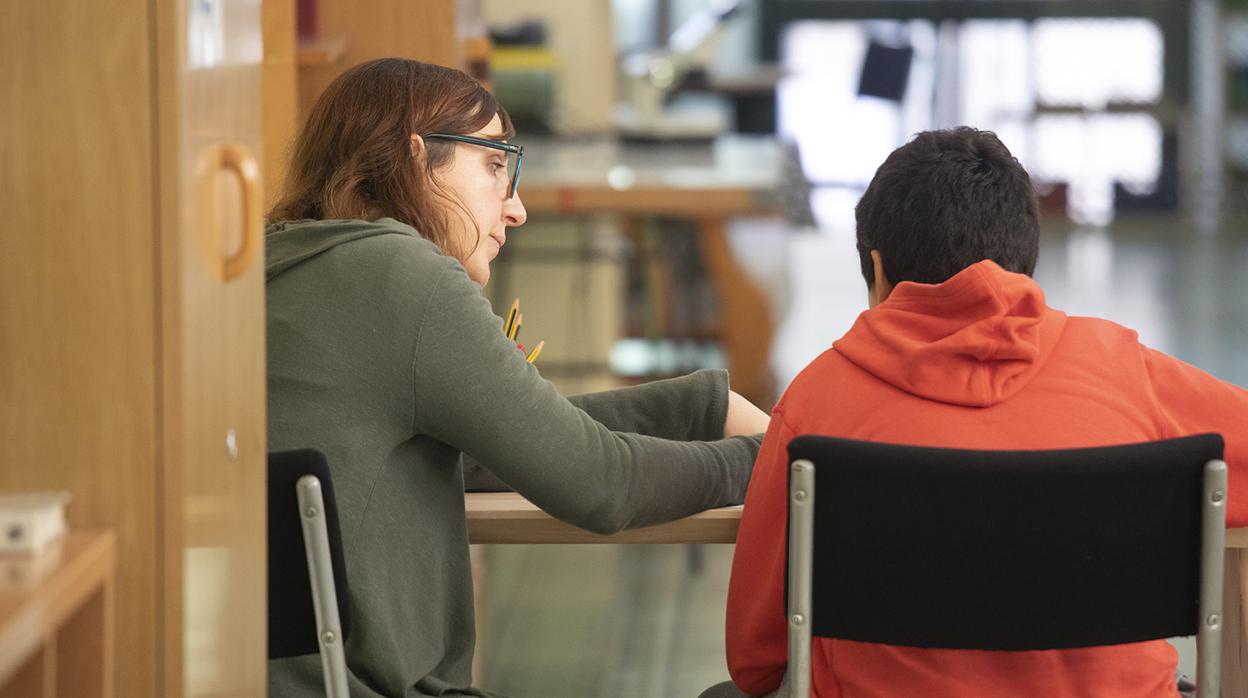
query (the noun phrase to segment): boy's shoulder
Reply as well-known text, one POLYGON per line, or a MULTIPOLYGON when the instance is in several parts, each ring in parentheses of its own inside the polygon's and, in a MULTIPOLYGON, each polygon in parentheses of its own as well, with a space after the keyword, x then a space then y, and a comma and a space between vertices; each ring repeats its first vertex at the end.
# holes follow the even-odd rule
POLYGON ((862 372, 859 368, 833 347, 829 347, 810 362, 797 374, 784 391, 778 405, 793 404, 807 404, 812 397, 826 396, 831 392, 841 393, 852 374, 862 372))

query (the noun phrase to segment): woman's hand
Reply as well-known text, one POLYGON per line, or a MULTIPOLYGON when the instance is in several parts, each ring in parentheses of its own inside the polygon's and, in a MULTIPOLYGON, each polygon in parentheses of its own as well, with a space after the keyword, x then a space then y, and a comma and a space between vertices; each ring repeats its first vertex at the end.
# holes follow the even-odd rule
POLYGON ((752 435, 765 432, 769 426, 770 416, 762 411, 736 392, 730 390, 727 415, 724 433, 725 438, 741 435, 752 435))

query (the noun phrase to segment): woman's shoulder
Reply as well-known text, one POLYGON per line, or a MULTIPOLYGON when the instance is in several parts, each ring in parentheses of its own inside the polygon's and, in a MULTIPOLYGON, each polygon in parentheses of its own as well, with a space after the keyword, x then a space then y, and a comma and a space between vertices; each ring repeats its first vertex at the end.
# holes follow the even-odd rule
POLYGON ((266 277, 270 282, 277 276, 295 267, 322 257, 326 252, 338 264, 374 269, 394 264, 417 265, 429 271, 454 265, 454 260, 443 254, 437 246, 425 239, 411 226, 390 218, 382 218, 374 221, 339 219, 284 221, 268 226, 265 234, 266 257, 266 277))
POLYGON ((267 247, 282 246, 297 249, 327 248, 367 239, 375 244, 395 246, 411 246, 417 249, 422 248, 438 252, 436 245, 421 236, 415 228, 398 220, 383 217, 373 221, 357 219, 311 219, 280 221, 269 224, 264 232, 267 247))
POLYGON ((389 253, 426 258, 435 263, 449 259, 433 242, 421 236, 417 230, 409 225, 390 218, 382 218, 375 221, 354 221, 350 222, 362 224, 355 229, 368 233, 360 238, 368 248, 389 253))

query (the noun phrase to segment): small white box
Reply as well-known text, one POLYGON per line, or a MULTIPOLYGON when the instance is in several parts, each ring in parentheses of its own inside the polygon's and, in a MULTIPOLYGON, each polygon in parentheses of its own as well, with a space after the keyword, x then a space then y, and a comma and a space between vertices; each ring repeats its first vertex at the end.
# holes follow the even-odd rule
POLYGON ((59 539, 66 531, 64 506, 71 496, 66 491, 40 491, 36 492, 0 492, 0 553, 38 554, 52 541, 59 539))

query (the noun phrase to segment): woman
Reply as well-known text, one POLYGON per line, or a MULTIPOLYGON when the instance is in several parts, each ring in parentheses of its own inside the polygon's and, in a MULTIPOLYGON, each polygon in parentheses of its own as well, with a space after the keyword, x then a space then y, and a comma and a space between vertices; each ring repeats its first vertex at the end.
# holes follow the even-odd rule
MULTIPOLYGON (((724 372, 700 372, 684 378, 569 400, 560 396, 504 335, 481 290, 510 227, 521 225, 526 215, 517 190, 519 148, 506 142, 513 134, 510 120, 489 93, 458 71, 406 60, 386 59, 359 65, 340 76, 317 101, 296 144, 284 197, 271 213, 266 237, 268 317, 269 442, 271 450, 309 446, 325 451, 333 470, 351 592, 352 636, 346 648, 354 696, 489 695, 468 686, 474 639, 471 580, 463 505, 462 453, 558 519, 604 533, 681 518, 704 509, 742 501, 759 442, 753 435, 765 429, 768 417, 728 390, 724 372)), ((320 695, 320 660, 313 656, 270 663, 271 695, 320 695)))

